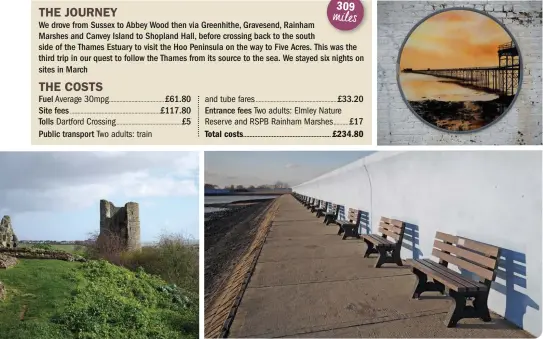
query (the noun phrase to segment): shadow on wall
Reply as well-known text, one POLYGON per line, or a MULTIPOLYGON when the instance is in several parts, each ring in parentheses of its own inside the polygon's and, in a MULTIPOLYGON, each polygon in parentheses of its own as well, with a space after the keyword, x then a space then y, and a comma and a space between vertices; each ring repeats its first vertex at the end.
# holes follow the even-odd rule
POLYGON ((521 292, 515 289, 515 284, 518 288, 527 289, 527 281, 526 274, 527 270, 526 259, 526 254, 502 248, 500 249, 500 259, 498 263, 497 277, 505 281, 505 286, 495 281, 492 284, 492 289, 506 296, 505 318, 514 323, 523 329, 523 319, 528 307, 539 310, 540 308, 537 302, 521 292))
MULTIPOLYGON (((537 302, 517 289, 527 289, 527 281, 526 274, 527 270, 526 261, 526 254, 507 249, 500 248, 500 258, 498 261, 498 267, 496 271, 496 277, 505 281, 505 285, 496 281, 492 283, 491 288, 505 296, 506 300, 504 317, 521 328, 524 328, 523 320, 529 306, 538 311, 540 308, 537 302)), ((475 274, 464 269, 460 269, 462 275, 478 281, 479 279, 475 274)))
POLYGON ((371 228, 369 216, 369 212, 363 211, 359 211, 359 234, 370 234, 371 232, 371 228))
POLYGON ((339 209, 337 220, 346 220, 345 206, 341 205, 340 204, 339 209))
POLYGON ((419 226, 411 223, 404 222, 405 227, 404 232, 404 236, 402 246, 403 247, 412 252, 412 259, 419 259, 424 255, 420 249, 419 240, 419 226), (406 243, 407 240, 410 243, 406 243))

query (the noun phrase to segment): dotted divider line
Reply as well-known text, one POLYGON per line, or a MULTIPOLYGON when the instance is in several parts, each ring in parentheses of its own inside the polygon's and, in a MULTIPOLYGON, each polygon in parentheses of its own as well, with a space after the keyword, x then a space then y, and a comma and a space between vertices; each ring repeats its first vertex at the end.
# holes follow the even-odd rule
POLYGON ((304 101, 282 101, 275 101, 271 100, 273 101, 255 101, 255 103, 339 103, 336 101, 310 101, 312 100, 304 101))
POLYGON ((284 136, 242 136, 245 138, 330 138, 333 136, 293 136, 288 135, 284 136))
MULTIPOLYGON (((151 112, 70 112, 70 114, 159 114, 159 115, 163 113, 151 112)), ((162 114, 165 115, 167 114, 162 114)))
POLYGON ((116 103, 164 103, 167 101, 163 101, 139 100, 110 100, 111 103, 115 102, 116 103))
POLYGON ((152 125, 155 126, 191 126, 187 124, 177 123, 119 123, 115 125, 128 126, 135 126, 139 125, 148 126, 152 125))

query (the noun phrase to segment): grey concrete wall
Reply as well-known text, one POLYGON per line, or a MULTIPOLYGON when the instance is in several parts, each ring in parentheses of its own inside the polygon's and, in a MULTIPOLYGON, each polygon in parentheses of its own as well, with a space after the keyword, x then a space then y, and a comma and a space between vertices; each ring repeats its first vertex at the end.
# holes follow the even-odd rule
POLYGON ((449 144, 514 145, 542 145, 542 57, 542 21, 541 17, 542 1, 449 1, 445 2, 391 1, 378 1, 378 88, 378 131, 377 136, 379 145, 430 145, 449 144), (510 111, 496 123, 478 132, 466 134, 455 134, 439 131, 427 125, 411 112, 402 98, 397 83, 397 60, 400 48, 409 31, 422 19, 436 11, 452 7, 466 7, 478 9, 486 12, 507 27, 518 43, 523 59, 523 80, 519 96, 510 111))
POLYGON ((436 231, 457 235, 498 246, 502 249, 498 272, 489 297, 489 308, 536 336, 541 333, 542 268, 542 153, 537 151, 410 151, 406 152, 382 152, 376 153, 293 188, 295 192, 338 204, 343 205, 345 210, 356 208, 369 214, 371 233, 376 232, 381 216, 399 219, 406 223, 406 234, 401 252, 402 258, 430 258, 436 231))

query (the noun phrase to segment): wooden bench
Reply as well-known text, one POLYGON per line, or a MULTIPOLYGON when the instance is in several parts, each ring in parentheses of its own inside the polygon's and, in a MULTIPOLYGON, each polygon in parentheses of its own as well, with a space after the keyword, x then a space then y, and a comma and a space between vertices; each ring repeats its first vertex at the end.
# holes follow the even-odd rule
POLYGON ((322 202, 321 200, 321 206, 315 209, 316 215, 317 218, 321 218, 320 217, 325 215, 326 211, 327 211, 329 206, 332 203, 326 202, 322 202))
POLYGON ((315 213, 316 209, 319 208, 320 208, 322 201, 320 200, 316 200, 310 207, 310 209, 311 213, 315 213))
POLYGON ((359 210, 355 209, 349 208, 348 215, 346 220, 337 220, 336 223, 339 226, 338 235, 344 234, 342 240, 344 240, 348 237, 360 238, 358 230, 359 214, 359 210))
POLYGON ((379 256, 375 264, 375 268, 379 268, 385 263, 396 263, 399 267, 403 265, 400 255, 401 248, 404 234, 405 226, 402 221, 381 217, 378 231, 382 234, 369 234, 362 237, 367 246, 367 249, 364 256, 365 258, 369 257, 372 253, 379 253, 379 256), (395 242, 390 241, 387 237, 389 237, 395 240, 395 242))
POLYGON ((432 255, 440 259, 438 263, 429 259, 412 259, 407 261, 411 266, 412 271, 418 278, 411 298, 418 299, 423 292, 430 291, 437 291, 443 294, 447 294, 455 300, 444 322, 447 327, 455 327, 459 320, 465 318, 479 318, 486 322, 492 321, 487 303, 490 287, 496 276, 496 269, 500 251, 498 247, 481 243, 473 240, 436 231, 432 255), (447 267, 449 263, 455 265, 460 269, 476 275, 478 279, 463 275, 447 267), (472 305, 466 305, 468 299, 472 299, 472 305), (428 282, 428 278, 432 278, 433 282, 428 282))
POLYGON ((324 224, 329 225, 331 223, 335 223, 338 217, 340 206, 335 204, 330 204, 329 207, 328 211, 324 214, 324 218, 323 223, 326 223, 324 224))
POLYGON ((316 200, 313 198, 308 198, 308 199, 304 205, 308 210, 314 202, 316 200))

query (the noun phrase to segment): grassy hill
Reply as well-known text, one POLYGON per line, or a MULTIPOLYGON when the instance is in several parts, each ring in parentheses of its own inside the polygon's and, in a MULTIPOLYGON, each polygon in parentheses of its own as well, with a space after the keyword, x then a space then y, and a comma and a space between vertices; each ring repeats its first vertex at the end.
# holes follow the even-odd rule
POLYGON ((198 338, 198 298, 196 294, 182 290, 174 285, 169 285, 159 277, 145 273, 140 269, 133 271, 114 265, 102 260, 92 260, 86 263, 79 263, 54 260, 22 259, 15 267, 5 270, 0 270, 0 280, 6 286, 7 294, 6 300, 0 302, 0 332, 2 338, 19 339, 35 338, 40 339, 74 338, 89 339, 93 338, 108 339, 141 339, 154 338, 159 339, 198 338))

